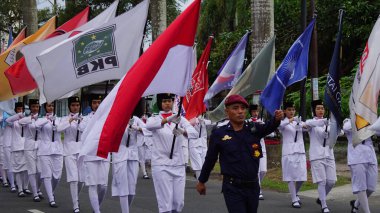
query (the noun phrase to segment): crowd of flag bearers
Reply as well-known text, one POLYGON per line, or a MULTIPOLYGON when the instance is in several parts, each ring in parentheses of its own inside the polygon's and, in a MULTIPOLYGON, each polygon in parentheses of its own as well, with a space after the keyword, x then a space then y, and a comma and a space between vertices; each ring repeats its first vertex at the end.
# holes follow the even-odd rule
POLYGON ((327 119, 322 100, 313 100, 311 104, 312 118, 306 120, 298 116, 293 102, 283 100, 286 87, 307 78, 309 46, 315 19, 311 20, 309 25, 292 46, 273 78, 269 80, 274 49, 273 37, 242 74, 245 51, 250 33, 246 33, 224 65, 209 92, 207 68, 212 41, 211 37, 196 67, 193 48, 202 0, 195 0, 139 58, 140 46, 150 1, 145 0, 116 18, 117 0, 111 6, 87 23, 88 8, 54 31, 54 17, 38 33, 40 42, 31 44, 33 36, 22 40, 28 44, 20 51, 26 56, 10 66, 0 64, 0 101, 1 110, 9 112, 0 114, 0 171, 3 187, 21 198, 30 195, 34 202, 41 202, 44 198, 50 207, 55 208, 65 204, 55 192, 60 181, 64 164, 67 184, 71 195, 72 212, 80 212, 79 192, 86 186, 93 212, 100 213, 110 182, 111 194, 119 199, 121 212, 128 213, 135 197, 139 172, 144 181, 153 181, 159 213, 180 213, 185 205, 186 167, 190 165, 197 180, 196 190, 202 195, 206 195, 206 183, 216 163, 220 163, 222 179, 222 191, 229 213, 257 212, 260 200, 265 200, 261 185, 267 172, 267 152, 264 138, 279 132, 282 144, 281 164, 283 180, 288 186, 291 197, 289 208, 302 208, 302 201, 298 194, 307 177, 307 156, 310 162, 312 181, 318 188, 317 207, 323 213, 331 212, 326 199, 337 180, 334 152, 334 146, 339 133, 346 134, 348 140, 347 157, 352 177, 352 191, 358 198, 349 202, 352 212, 370 212, 368 198, 376 189, 378 174, 377 159, 371 138, 375 134, 380 135, 380 121, 375 123, 378 115, 362 105, 378 108, 365 101, 378 99, 378 91, 373 91, 377 78, 371 78, 377 55, 372 51, 368 52, 368 48, 373 48, 374 35, 380 28, 380 21, 376 24, 359 67, 350 99, 351 119, 342 120, 338 69, 342 16, 340 12, 340 26, 326 86, 325 101, 331 113, 327 119), (90 94, 88 102, 92 111, 85 116, 81 114, 83 100, 74 95, 75 89, 114 78, 121 79, 108 95, 90 94), (38 87, 40 91, 40 99, 29 99, 28 106, 30 113, 25 113, 25 105, 21 102, 13 103, 10 98, 22 95, 38 87), (159 113, 148 116, 148 112, 142 110, 142 97, 156 94, 159 113), (205 112, 208 101, 222 89, 232 89, 214 111, 205 112), (56 116, 54 100, 67 97, 69 114, 62 117, 56 116), (245 98, 263 89, 259 103, 250 105, 245 98), (303 135, 308 132, 310 140, 309 157, 306 154, 303 135), (112 52, 101 48, 102 44, 112 46, 112 52), (147 172, 146 164, 150 159, 151 173, 147 172), (264 108, 268 114, 267 119, 263 119, 264 108), (175 100, 175 94, 180 100, 177 107, 175 100), (2 110, 6 103, 13 107, 2 110), (104 61, 106 67, 96 65, 104 61), (45 195, 40 190, 43 182, 45 195))

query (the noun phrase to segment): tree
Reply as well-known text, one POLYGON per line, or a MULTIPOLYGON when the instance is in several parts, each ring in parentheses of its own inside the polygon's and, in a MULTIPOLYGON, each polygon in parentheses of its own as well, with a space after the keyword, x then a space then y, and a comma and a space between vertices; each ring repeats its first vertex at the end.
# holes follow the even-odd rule
POLYGON ((27 26, 27 36, 32 35, 38 29, 37 10, 36 0, 23 0, 21 4, 20 2, 22 9, 22 16, 24 25, 27 26))

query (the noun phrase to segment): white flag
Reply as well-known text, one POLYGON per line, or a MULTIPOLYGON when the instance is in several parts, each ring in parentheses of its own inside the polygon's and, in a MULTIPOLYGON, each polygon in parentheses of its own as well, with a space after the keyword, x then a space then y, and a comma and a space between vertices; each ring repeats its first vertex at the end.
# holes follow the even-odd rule
MULTIPOLYGON (((115 18, 116 13, 119 0, 117 0, 112 4, 105 10, 97 16, 85 24, 78 28, 72 31, 40 42, 36 42, 29 45, 24 46, 21 51, 25 58, 27 66, 31 74, 37 83, 40 91, 40 102, 41 104, 46 102, 46 98, 45 98, 43 90, 44 90, 43 85, 44 77, 42 72, 41 67, 37 59, 40 54, 48 49, 53 49, 58 46, 67 39, 72 36, 80 33, 86 31, 96 28, 106 23, 115 18)), ((64 95, 64 94, 59 97, 64 95)))
POLYGON ((374 134, 374 131, 369 129, 370 125, 375 123, 377 119, 378 99, 380 88, 380 64, 379 60, 380 56, 380 19, 378 19, 371 33, 362 55, 360 63, 357 71, 352 89, 350 100, 350 108, 351 120, 353 135, 353 144, 356 145, 374 134))

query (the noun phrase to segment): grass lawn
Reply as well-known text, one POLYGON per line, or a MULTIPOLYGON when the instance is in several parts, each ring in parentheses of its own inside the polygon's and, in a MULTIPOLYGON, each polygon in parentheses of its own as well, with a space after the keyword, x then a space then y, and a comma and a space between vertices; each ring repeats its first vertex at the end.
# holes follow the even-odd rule
MULTIPOLYGON (((274 190, 280 192, 288 192, 288 186, 286 182, 282 181, 282 175, 281 168, 272 168, 274 169, 269 169, 263 181, 262 182, 262 188, 267 189, 274 190)), ((312 172, 308 171, 308 181, 304 182, 300 191, 305 191, 313 189, 317 189, 317 184, 313 184, 312 181, 311 173, 312 172)), ((339 186, 343 185, 348 184, 350 183, 350 179, 346 177, 341 176, 337 176, 338 179, 335 185, 335 186, 339 186)))

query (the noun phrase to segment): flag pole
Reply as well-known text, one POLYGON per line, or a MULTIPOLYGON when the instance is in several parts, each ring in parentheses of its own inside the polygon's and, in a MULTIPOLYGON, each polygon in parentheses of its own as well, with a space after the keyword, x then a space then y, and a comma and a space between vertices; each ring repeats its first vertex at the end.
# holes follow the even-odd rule
MULTIPOLYGON (((170 155, 169 158, 172 159, 173 157, 174 146, 175 146, 176 135, 174 135, 173 138, 171 149, 170 155)), ((180 114, 182 110, 182 107, 183 97, 180 98, 179 106, 178 110, 177 117, 181 116, 180 114)), ((176 124, 175 129, 178 129, 178 124, 176 124)))

